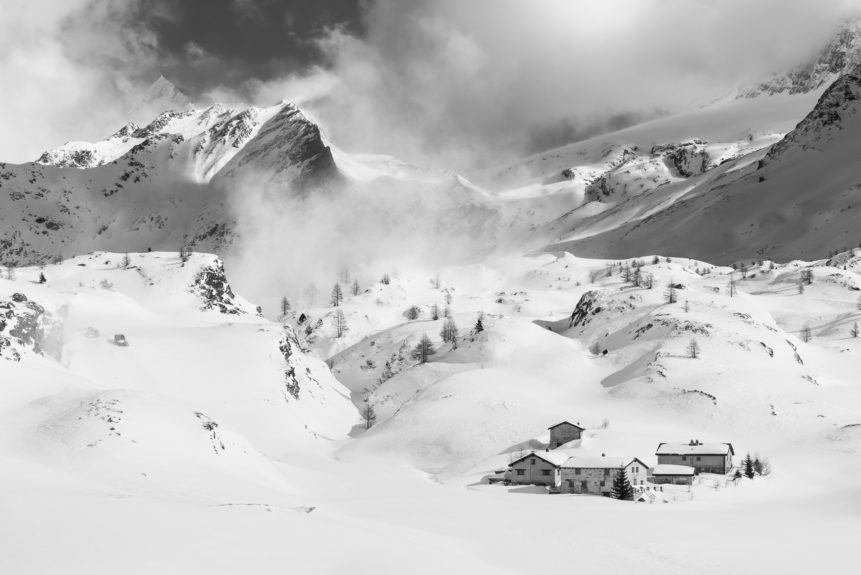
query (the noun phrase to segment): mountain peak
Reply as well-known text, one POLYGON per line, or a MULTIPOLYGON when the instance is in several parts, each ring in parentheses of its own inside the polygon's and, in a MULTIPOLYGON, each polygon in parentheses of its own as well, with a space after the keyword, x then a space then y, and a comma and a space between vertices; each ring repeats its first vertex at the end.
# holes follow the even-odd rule
POLYGON ((780 73, 754 87, 740 92, 738 98, 755 98, 763 95, 808 93, 816 90, 833 81, 838 77, 848 74, 857 74, 861 68, 861 18, 854 18, 844 22, 832 37, 828 43, 812 60, 791 70, 780 73))

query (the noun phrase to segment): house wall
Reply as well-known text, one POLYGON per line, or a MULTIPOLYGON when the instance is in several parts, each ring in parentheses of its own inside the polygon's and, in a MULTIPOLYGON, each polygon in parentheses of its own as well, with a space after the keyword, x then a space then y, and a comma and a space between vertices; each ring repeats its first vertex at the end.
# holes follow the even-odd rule
POLYGON ((550 449, 554 449, 561 445, 581 438, 581 430, 573 425, 564 424, 553 428, 550 431, 550 449))
MULTIPOLYGON (((560 473, 560 493, 567 493, 601 495, 609 495, 612 490, 613 482, 620 469, 609 468, 605 469, 585 468, 561 468, 560 473)), ((629 481, 635 489, 645 485, 648 471, 646 467, 638 462, 634 462, 625 468, 629 481)))
POLYGON ((686 465, 694 468, 697 473, 716 473, 723 474, 728 473, 732 466, 731 457, 729 454, 726 455, 658 455, 658 464, 667 464, 686 465))
POLYGON ((557 467, 550 463, 536 456, 530 456, 511 466, 509 475, 511 483, 522 484, 555 485, 557 482, 559 472, 557 467), (523 475, 518 474, 518 470, 523 470, 523 475))
POLYGON ((693 481, 693 476, 681 476, 664 475, 660 476, 652 476, 652 483, 657 484, 664 484, 687 485, 692 485, 693 481))

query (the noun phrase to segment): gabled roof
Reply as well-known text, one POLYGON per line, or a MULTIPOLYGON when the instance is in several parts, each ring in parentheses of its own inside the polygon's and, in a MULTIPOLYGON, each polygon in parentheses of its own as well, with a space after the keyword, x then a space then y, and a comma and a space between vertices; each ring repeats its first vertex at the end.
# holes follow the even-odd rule
POLYGON ((585 428, 579 425, 566 421, 562 421, 562 422, 556 424, 548 428, 549 429, 551 430, 562 425, 566 424, 577 428, 581 430, 585 430, 585 428))
POLYGON ((550 452, 533 451, 528 454, 510 463, 509 466, 510 467, 530 457, 535 456, 557 467, 561 466, 569 457, 567 454, 552 451, 550 452))
POLYGON ((574 456, 567 459, 561 466, 562 468, 585 469, 617 469, 627 467, 635 462, 639 462, 644 468, 648 469, 648 466, 638 458, 634 457, 594 456, 574 456))
POLYGON ((656 455, 735 455, 732 445, 729 443, 712 443, 691 442, 687 443, 660 443, 656 451, 656 455))
POLYGON ((659 464, 653 469, 652 474, 659 476, 691 476, 695 475, 695 469, 692 467, 683 465, 665 464, 659 464))

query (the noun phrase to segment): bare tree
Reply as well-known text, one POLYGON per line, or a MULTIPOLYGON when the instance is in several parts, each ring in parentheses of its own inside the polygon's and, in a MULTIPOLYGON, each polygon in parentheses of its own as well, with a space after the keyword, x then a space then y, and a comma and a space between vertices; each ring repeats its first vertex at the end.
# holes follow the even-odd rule
POLYGON ((431 308, 431 319, 435 321, 439 319, 440 317, 440 311, 439 306, 435 303, 434 303, 431 308))
POLYGON ((391 282, 391 276, 387 273, 385 273, 381 278, 380 282, 384 285, 389 285, 391 282))
POLYGON ((691 338, 688 345, 688 354, 691 359, 697 359, 700 354, 700 350, 698 342, 695 338, 691 338))
POLYGON ((430 280, 431 286, 435 289, 440 289, 441 285, 441 279, 439 273, 438 273, 430 280))
POLYGON ((813 274, 811 269, 806 268, 801 271, 800 277, 802 282, 807 285, 811 285, 813 281, 813 274))
POLYGON ((668 285, 665 291, 665 299, 668 304, 673 304, 677 302, 676 288, 672 280, 668 284, 668 285))
POLYGON ((734 297, 736 294, 736 284, 735 280, 731 279, 730 280, 728 284, 728 290, 730 297, 734 297))
POLYGON ((336 283, 333 288, 331 293, 330 300, 330 305, 333 307, 339 307, 343 300, 343 294, 339 283, 336 283))
POLYGON ((348 330, 349 330, 343 310, 339 306, 335 312, 332 319, 332 324, 335 330, 335 334, 337 338, 343 337, 348 330))
POLYGON ((809 325, 805 325, 801 331, 801 338, 803 342, 808 343, 813 338, 811 329, 809 325))
POLYGON ((130 257, 128 253, 125 253, 122 260, 121 261, 121 267, 123 268, 127 268, 131 266, 131 262, 130 257))
POLYGON ((457 348, 458 329, 454 320, 455 319, 449 317, 445 320, 442 328, 440 334, 444 342, 451 343, 453 350, 457 348))
POLYGON ((855 322, 854 322, 853 326, 850 331, 850 335, 854 338, 858 338, 859 336, 859 326, 857 321, 855 322))

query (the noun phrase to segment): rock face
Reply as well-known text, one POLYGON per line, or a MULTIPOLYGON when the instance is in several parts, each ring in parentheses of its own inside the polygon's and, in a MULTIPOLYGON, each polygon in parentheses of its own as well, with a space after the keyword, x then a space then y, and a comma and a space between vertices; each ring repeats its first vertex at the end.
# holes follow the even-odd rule
POLYGON ((202 268, 195 277, 194 283, 190 287, 190 291, 196 295, 201 301, 201 310, 214 310, 224 314, 238 315, 247 313, 236 301, 236 297, 227 279, 222 262, 218 261, 211 266, 202 268))
POLYGON ((285 364, 284 371, 284 396, 287 401, 299 399, 302 391, 312 389, 322 389, 320 382, 315 378, 311 370, 306 364, 301 351, 301 347, 292 329, 288 326, 284 326, 282 334, 278 344, 280 352, 284 359, 285 364))
POLYGON ((705 173, 710 167, 711 159, 704 146, 706 142, 699 140, 655 146, 651 150, 652 154, 657 154, 663 156, 667 164, 675 174, 681 177, 688 178, 705 173))
POLYGON ((821 150, 840 132, 844 129, 844 122, 858 114, 861 98, 861 77, 852 74, 843 76, 833 83, 822 95, 814 108, 795 128, 769 150, 768 154, 760 162, 759 166, 762 167, 793 151, 821 150))
POLYGON ((25 295, 16 292, 8 299, 0 299, 0 358, 15 361, 20 361, 22 355, 29 353, 40 355, 48 354, 58 356, 60 347, 60 337, 61 325, 44 307, 33 301, 29 301, 25 295))
POLYGON ((807 93, 818 89, 844 74, 857 74, 861 65, 861 20, 855 19, 844 24, 818 56, 804 65, 784 73, 778 74, 754 87, 741 92, 738 97, 749 98, 783 93, 792 94, 807 93))

